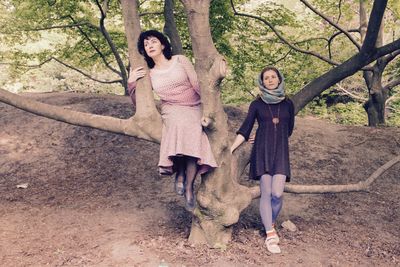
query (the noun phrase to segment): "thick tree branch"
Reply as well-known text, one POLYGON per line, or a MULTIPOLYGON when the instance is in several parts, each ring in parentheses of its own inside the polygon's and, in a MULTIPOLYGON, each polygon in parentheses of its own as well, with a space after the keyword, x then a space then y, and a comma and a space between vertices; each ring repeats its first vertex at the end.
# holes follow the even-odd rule
POLYGON ((379 34, 380 28, 385 10, 387 5, 387 0, 375 0, 373 4, 373 6, 370 17, 366 34, 363 44, 361 48, 361 51, 365 53, 371 53, 375 48, 376 50, 376 42, 379 34))
POLYGON ((386 66, 388 64, 393 60, 399 55, 400 55, 400 49, 398 50, 393 52, 389 54, 382 58, 382 59, 386 66))
POLYGON ((325 15, 318 11, 310 4, 305 0, 299 0, 305 5, 316 14, 322 18, 326 21, 331 25, 347 36, 350 41, 359 49, 361 47, 359 43, 352 37, 350 33, 341 27, 330 19, 325 15))
MULTIPOLYGON (((125 34, 128 43, 129 61, 132 68, 135 68, 141 66, 148 71, 147 65, 143 57, 139 53, 137 49, 137 40, 141 32, 140 23, 140 19, 138 13, 137 0, 121 0, 122 11, 124 24, 125 34)), ((161 117, 156 107, 153 94, 149 75, 147 75, 138 81, 135 94, 136 96, 136 116, 143 117, 152 117, 152 119, 147 121, 147 128, 149 132, 156 131, 155 136, 161 136, 161 132, 162 126, 161 117)))
POLYGON ((150 119, 152 118, 137 118, 136 116, 129 119, 119 119, 107 116, 104 116, 81 112, 79 112, 64 108, 39 102, 25 97, 14 94, 0 88, 0 101, 31 113, 71 124, 99 129, 111 132, 124 134, 157 143, 160 143, 160 135, 149 134, 148 132, 146 120, 150 119))
MULTIPOLYGON (((386 171, 396 164, 400 162, 400 156, 397 156, 383 165, 379 168, 370 176, 364 181, 361 181, 355 184, 335 185, 306 185, 286 184, 285 188, 285 192, 292 193, 304 194, 309 193, 307 194, 336 193, 350 192, 361 191, 367 191, 372 183, 380 176, 386 171)), ((253 198, 260 198, 260 190, 258 186, 251 188, 253 198)))
POLYGON ((233 0, 230 0, 231 5, 234 12, 234 15, 247 17, 252 18, 258 20, 262 22, 270 28, 280 40, 294 50, 301 53, 311 55, 320 59, 330 64, 336 66, 340 64, 336 62, 317 53, 312 51, 308 51, 300 48, 294 45, 290 42, 281 34, 279 32, 273 25, 266 20, 258 16, 253 15, 244 13, 237 12, 237 11, 234 5, 233 0))
POLYGON ((202 106, 203 111, 202 126, 211 130, 215 130, 214 127, 219 119, 224 120, 226 119, 221 100, 219 97, 220 91, 219 84, 226 74, 226 61, 218 52, 213 42, 210 29, 209 10, 210 1, 186 0, 182 0, 187 15, 193 50, 196 62, 195 65, 196 72, 199 78, 199 82, 201 90, 202 106), (221 111, 224 115, 220 116, 221 111))
POLYGON ((175 6, 174 0, 165 0, 164 3, 164 14, 165 22, 163 31, 169 38, 171 43, 173 55, 181 54, 184 54, 183 47, 182 49, 182 44, 176 24, 174 14, 174 4, 175 6))
POLYGON ((400 78, 396 78, 398 79, 394 79, 392 80, 387 84, 383 87, 383 90, 389 91, 395 87, 399 85, 400 85, 400 78))
POLYGON ((375 53, 364 53, 362 49, 359 53, 358 53, 339 66, 332 69, 326 73, 314 80, 303 88, 292 98, 294 102, 295 106, 295 111, 296 113, 300 110, 315 97, 333 85, 347 77, 352 75, 358 71, 363 67, 369 64, 375 60, 383 56, 393 52, 400 49, 400 39, 396 40, 396 41, 381 47, 375 50, 375 53))
POLYGON ((341 91, 345 93, 344 94, 349 96, 361 103, 363 103, 369 100, 367 99, 369 98, 367 98, 360 96, 357 95, 349 91, 342 86, 340 82, 336 84, 337 88, 341 91))

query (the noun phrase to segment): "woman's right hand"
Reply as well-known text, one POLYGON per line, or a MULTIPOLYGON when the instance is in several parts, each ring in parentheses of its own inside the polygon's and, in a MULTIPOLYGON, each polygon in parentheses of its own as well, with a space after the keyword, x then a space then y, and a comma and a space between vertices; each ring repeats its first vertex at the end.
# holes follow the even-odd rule
POLYGON ((132 69, 129 74, 128 83, 132 83, 135 82, 141 78, 143 78, 146 74, 146 70, 143 69, 143 67, 137 67, 139 68, 132 69))
POLYGON ((231 155, 236 149, 238 147, 245 141, 245 138, 240 134, 238 134, 235 139, 230 149, 230 150, 231 155))

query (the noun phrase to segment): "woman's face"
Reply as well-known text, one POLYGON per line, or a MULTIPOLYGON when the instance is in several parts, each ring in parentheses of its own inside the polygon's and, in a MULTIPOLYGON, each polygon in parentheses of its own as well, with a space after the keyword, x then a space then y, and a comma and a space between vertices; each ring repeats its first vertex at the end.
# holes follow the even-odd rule
POLYGON ((164 45, 162 45, 159 39, 155 37, 151 36, 149 38, 144 40, 144 47, 145 51, 149 57, 153 58, 158 56, 163 53, 162 52, 164 48, 164 45))
POLYGON ((280 81, 279 82, 279 78, 277 74, 274 70, 268 70, 264 72, 263 77, 263 85, 269 90, 273 90, 277 89, 278 86, 280 81))

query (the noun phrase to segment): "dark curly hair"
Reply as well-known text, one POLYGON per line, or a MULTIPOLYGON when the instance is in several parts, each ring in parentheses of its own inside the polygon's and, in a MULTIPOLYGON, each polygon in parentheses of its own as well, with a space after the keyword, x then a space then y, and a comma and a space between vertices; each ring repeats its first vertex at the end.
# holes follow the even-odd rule
POLYGON ((149 37, 154 37, 158 39, 164 47, 163 51, 162 51, 164 55, 168 60, 171 59, 172 55, 172 50, 171 45, 166 36, 162 33, 158 31, 154 30, 150 30, 142 32, 141 33, 138 40, 137 47, 140 54, 143 55, 146 61, 149 68, 153 68, 155 64, 152 58, 148 56, 145 50, 144 46, 144 42, 145 40, 151 38, 149 37))

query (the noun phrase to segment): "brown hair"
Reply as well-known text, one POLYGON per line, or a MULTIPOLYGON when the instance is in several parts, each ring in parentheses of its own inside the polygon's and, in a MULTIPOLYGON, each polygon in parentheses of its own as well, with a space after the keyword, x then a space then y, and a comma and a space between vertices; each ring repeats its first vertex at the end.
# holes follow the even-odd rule
POLYGON ((272 70, 273 71, 276 73, 279 79, 279 85, 282 81, 282 77, 279 71, 276 67, 270 66, 268 66, 264 68, 261 72, 261 81, 263 81, 264 76, 263 78, 265 72, 268 71, 272 70))

